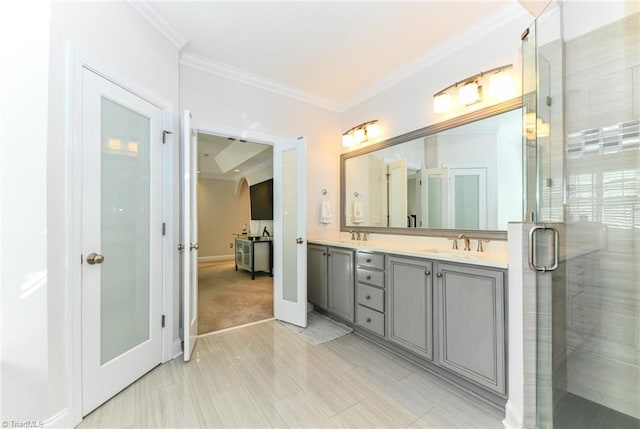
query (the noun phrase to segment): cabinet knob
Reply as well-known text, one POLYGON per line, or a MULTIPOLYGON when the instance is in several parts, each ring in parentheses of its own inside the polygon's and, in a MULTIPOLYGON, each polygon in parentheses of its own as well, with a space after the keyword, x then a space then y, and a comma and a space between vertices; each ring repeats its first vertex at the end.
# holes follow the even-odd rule
POLYGON ((323 252, 322 255, 325 256, 327 255, 326 252, 323 252))
POLYGON ((366 260, 367 263, 370 263, 371 261, 370 257, 369 259, 368 257, 366 260))
POLYGON ((367 275, 366 278, 368 280, 370 280, 371 279, 371 275, 367 275))
POLYGON ((426 276, 430 276, 431 274, 430 270, 425 270, 425 274, 426 276))
POLYGON ((365 297, 368 301, 369 299, 370 301, 371 297, 370 295, 366 295, 365 297))
POLYGON ((441 272, 438 272, 437 275, 437 277, 441 278, 443 275, 441 272))
POLYGON ((369 317, 367 317, 366 320, 367 323, 370 323, 371 322, 371 318, 369 317))

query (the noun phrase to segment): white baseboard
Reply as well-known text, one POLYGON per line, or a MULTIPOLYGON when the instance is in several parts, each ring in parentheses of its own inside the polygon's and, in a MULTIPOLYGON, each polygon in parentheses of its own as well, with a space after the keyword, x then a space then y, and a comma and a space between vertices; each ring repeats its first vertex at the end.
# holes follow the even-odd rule
POLYGON ((72 428, 76 425, 71 421, 71 415, 66 407, 54 415, 50 417, 43 422, 43 427, 52 428, 72 428))
POLYGON ((522 414, 520 410, 516 409, 511 401, 507 401, 505 408, 505 417, 502 421, 503 425, 505 429, 523 429, 523 419, 522 414))
POLYGON ((229 255, 209 256, 199 257, 197 262, 210 262, 221 261, 234 260, 235 256, 235 255, 231 254, 233 255, 229 255))

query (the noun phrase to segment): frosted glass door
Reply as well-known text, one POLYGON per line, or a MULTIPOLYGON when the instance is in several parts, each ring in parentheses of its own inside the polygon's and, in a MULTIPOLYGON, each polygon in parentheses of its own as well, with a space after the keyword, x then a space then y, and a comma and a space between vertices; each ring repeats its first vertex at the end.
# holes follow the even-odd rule
POLYGON ((160 321, 162 280, 160 276, 162 255, 161 234, 161 158, 159 148, 153 148, 154 143, 160 145, 161 110, 118 86, 89 71, 85 71, 83 77, 82 162, 82 289, 83 303, 82 334, 83 374, 83 413, 87 413, 160 362, 161 356, 160 321))
POLYGON ((303 137, 293 141, 276 145, 274 149, 274 222, 275 231, 274 242, 275 271, 274 276, 274 314, 276 318, 305 328, 307 323, 306 312, 307 301, 306 248, 306 143, 303 137))

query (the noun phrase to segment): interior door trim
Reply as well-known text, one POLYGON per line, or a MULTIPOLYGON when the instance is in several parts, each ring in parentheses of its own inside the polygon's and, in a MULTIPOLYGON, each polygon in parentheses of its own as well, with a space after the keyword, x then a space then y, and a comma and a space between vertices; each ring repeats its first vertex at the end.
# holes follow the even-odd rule
MULTIPOLYGON (((83 69, 88 69, 156 106, 162 110, 162 129, 174 132, 174 107, 172 103, 124 75, 115 67, 73 42, 68 41, 66 45, 66 72, 65 77, 66 91, 65 98, 66 104, 63 148, 64 167, 60 170, 63 174, 64 188, 58 193, 54 188, 50 192, 51 197, 63 207, 65 218, 61 223, 64 229, 63 250, 67 266, 66 273, 50 281, 61 281, 64 296, 62 305, 67 315, 63 323, 63 330, 55 340, 65 344, 63 353, 66 362, 64 379, 68 380, 65 388, 68 393, 67 406, 62 415, 56 417, 56 422, 63 426, 74 427, 82 421, 82 361, 81 322, 82 318, 81 281, 81 231, 80 227, 81 211, 80 187, 81 169, 82 79, 83 69)), ((162 313, 166 318, 166 326, 162 333, 162 363, 167 362, 176 356, 176 345, 180 351, 180 343, 173 340, 178 334, 173 283, 177 280, 174 267, 175 261, 173 251, 175 245, 174 186, 175 175, 174 162, 174 134, 168 136, 163 148, 162 169, 168 174, 163 174, 163 218, 167 225, 166 234, 163 238, 163 262, 162 313)))

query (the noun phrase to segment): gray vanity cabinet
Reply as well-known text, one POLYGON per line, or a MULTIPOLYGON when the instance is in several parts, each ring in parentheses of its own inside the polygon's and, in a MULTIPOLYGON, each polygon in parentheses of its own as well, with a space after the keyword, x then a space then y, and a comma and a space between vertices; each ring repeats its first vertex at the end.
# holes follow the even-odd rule
POLYGON ((307 277, 308 301, 320 308, 326 310, 327 306, 328 284, 327 280, 328 276, 328 259, 327 261, 328 248, 324 246, 309 244, 307 248, 307 277))
POLYGON ((432 262, 424 259, 414 259, 388 255, 386 271, 387 275, 388 300, 387 323, 389 340, 403 347, 428 359, 433 361, 432 333, 433 329, 432 300, 432 262))
POLYGON ((436 287, 435 310, 437 314, 438 364, 443 367, 501 395, 506 394, 505 379, 505 342, 504 275, 502 271, 443 263, 437 263, 435 269, 437 282, 436 287))
POLYGON ((336 247, 328 247, 328 300, 327 311, 351 323, 355 322, 354 285, 354 251, 349 249, 336 247))

